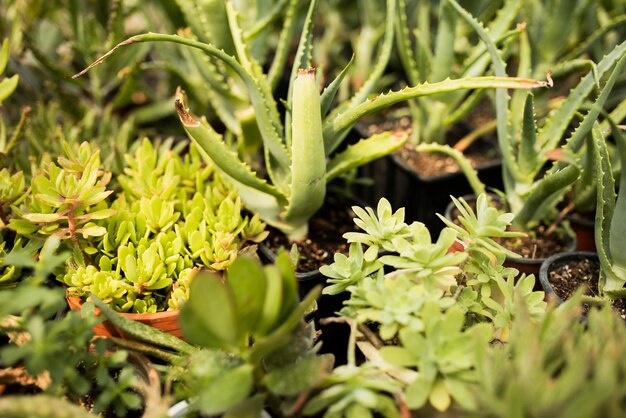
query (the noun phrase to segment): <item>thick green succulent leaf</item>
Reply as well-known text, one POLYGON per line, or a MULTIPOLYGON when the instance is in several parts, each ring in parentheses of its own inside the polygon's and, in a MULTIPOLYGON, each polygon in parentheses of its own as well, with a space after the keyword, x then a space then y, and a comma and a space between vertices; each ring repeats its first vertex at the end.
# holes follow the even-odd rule
POLYGON ((354 145, 350 145, 346 150, 336 155, 327 165, 326 181, 328 182, 345 172, 368 163, 374 160, 389 154, 402 147, 408 138, 407 132, 384 132, 365 139, 362 139, 354 145))
POLYGON ((4 72, 8 63, 9 55, 9 44, 8 39, 4 39, 0 51, 0 74, 1 76, 4 72))
POLYGON ((457 16, 447 0, 442 0, 439 5, 438 24, 438 28, 435 42, 434 59, 430 80, 434 82, 444 80, 450 74, 450 70, 453 66, 454 58, 454 46, 456 39, 456 20, 457 16))
POLYGON ((534 176, 537 165, 536 132, 536 125, 534 117, 534 113, 533 98, 532 94, 527 94, 523 115, 522 134, 519 149, 519 167, 523 174, 527 175, 534 176))
POLYGON ((249 364, 243 364, 225 372, 218 377, 207 387, 199 393, 196 405, 203 414, 210 415, 217 415, 223 413, 229 409, 234 407, 248 397, 253 388, 254 380, 253 372, 254 370, 253 366, 249 364))
POLYGON ((231 55, 235 52, 234 44, 230 32, 226 13, 225 2, 222 0, 176 0, 176 2, 185 16, 185 20, 189 25, 194 33, 202 42, 209 43, 231 55))
POLYGON ((321 107, 321 113, 324 118, 327 115, 331 107, 333 101, 338 91, 340 86, 346 75, 352 66, 354 62, 354 54, 348 63, 330 84, 323 90, 320 101, 321 107))
MULTIPOLYGON (((596 85, 596 76, 591 70, 568 95, 566 99, 547 122, 543 129, 539 133, 538 141, 542 151, 549 150, 555 148, 575 115, 579 110, 584 101, 596 85)), ((597 64, 597 77, 601 77, 614 66, 615 63, 623 57, 626 52, 626 40, 618 45, 597 64)))
POLYGON ((256 325, 260 318, 260 313, 262 312, 267 286, 262 266, 259 261, 249 257, 238 257, 235 261, 229 268, 227 274, 227 281, 234 295, 237 310, 239 314, 239 326, 242 333, 247 333, 255 330, 256 325))
POLYGON ((231 290, 217 274, 202 273, 194 278, 190 288, 190 299, 181 307, 180 318, 181 326, 186 339, 194 344, 210 348, 220 348, 230 351, 236 351, 240 341, 240 335, 239 318, 234 297, 231 290))
POLYGON ((182 96, 179 95, 176 100, 176 107, 181 121, 185 130, 194 142, 211 160, 220 170, 234 181, 263 193, 273 196, 278 200, 285 200, 284 196, 275 188, 256 176, 245 163, 240 160, 234 151, 230 150, 226 144, 222 141, 221 136, 214 131, 208 124, 197 121, 193 117, 185 107, 182 96))
POLYGON ((313 36, 312 27, 317 4, 317 0, 311 0, 308 9, 307 14, 304 21, 304 25, 290 74, 288 90, 287 103, 285 115, 285 125, 286 129, 285 133, 286 145, 291 146, 293 131, 289 129, 292 125, 292 114, 294 95, 294 87, 295 81, 299 75, 299 71, 312 67, 312 40, 313 36))
POLYGON ((285 64, 287 60, 291 43, 292 33, 294 29, 296 21, 296 13, 299 2, 298 0, 290 0, 286 10, 280 35, 274 57, 268 72, 268 81, 274 90, 277 86, 284 71, 285 64))
POLYGON ((294 83, 292 109, 293 116, 292 125, 292 174, 289 201, 287 212, 284 217, 285 221, 294 225, 294 230, 287 234, 294 241, 307 235, 308 221, 324 202, 326 187, 326 166, 320 107, 320 95, 315 76, 315 69, 308 70, 301 70, 294 83))

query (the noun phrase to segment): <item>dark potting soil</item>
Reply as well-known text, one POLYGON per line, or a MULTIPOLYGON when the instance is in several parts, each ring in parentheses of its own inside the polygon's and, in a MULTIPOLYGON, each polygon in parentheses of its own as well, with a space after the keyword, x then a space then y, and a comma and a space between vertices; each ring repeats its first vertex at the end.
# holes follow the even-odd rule
MULTIPOLYGON (((417 152, 413 144, 407 142, 403 147, 395 152, 412 169, 423 177, 429 177, 458 172, 460 168, 454 159, 444 154, 431 152, 417 152)), ((485 164, 499 157, 497 145, 488 140, 479 138, 470 145, 463 153, 475 168, 485 164)), ((407 116, 397 118, 388 118, 373 120, 367 127, 367 132, 371 135, 390 130, 394 131, 399 130, 411 133, 411 118, 407 116)), ((452 126, 447 133, 447 144, 452 146, 468 133, 467 129, 460 126, 452 126)), ((480 108, 471 116, 470 125, 477 127, 488 121, 484 109, 480 108)))
MULTIPOLYGON (((309 235, 304 241, 296 243, 300 256, 296 271, 301 272, 313 271, 326 264, 331 264, 335 253, 348 253, 349 246, 342 236, 344 233, 353 231, 357 228, 353 221, 355 216, 348 204, 343 205, 335 201, 330 200, 316 214, 309 222, 309 235)), ((274 228, 269 227, 270 234, 264 243, 275 252, 283 248, 289 251, 293 245, 283 233, 274 228)))
MULTIPOLYGON (((569 299, 578 288, 583 287, 585 295, 594 296, 598 296, 597 282, 599 276, 600 266, 598 261, 582 258, 578 260, 573 260, 556 268, 549 273, 549 281, 556 294, 563 300, 569 299)), ((617 299, 613 305, 613 309, 619 314, 622 319, 626 320, 626 300, 622 299, 617 299)), ((589 309, 589 305, 583 305, 585 315, 589 309)))

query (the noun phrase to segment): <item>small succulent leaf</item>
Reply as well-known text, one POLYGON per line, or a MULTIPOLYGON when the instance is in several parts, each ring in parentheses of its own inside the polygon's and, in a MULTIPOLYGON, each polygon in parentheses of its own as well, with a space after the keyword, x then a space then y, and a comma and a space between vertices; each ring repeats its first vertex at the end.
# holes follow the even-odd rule
POLYGON ((435 382, 431 379, 427 378, 424 374, 420 374, 407 388, 405 393, 407 406, 412 410, 421 408, 425 405, 429 398, 429 395, 435 382))
POLYGON ((17 87, 19 79, 19 76, 16 74, 9 78, 6 78, 0 81, 0 104, 6 99, 14 92, 17 87))
POLYGON ((264 279, 266 283, 266 289, 265 296, 257 325, 255 331, 260 337, 268 334, 276 324, 280 316, 281 308, 283 304, 283 279, 280 270, 274 265, 269 265, 264 267, 264 279))
POLYGON ((431 404, 436 410, 441 411, 446 411, 451 404, 451 397, 445 385, 445 381, 442 379, 438 379, 432 388, 429 396, 429 400, 431 404))

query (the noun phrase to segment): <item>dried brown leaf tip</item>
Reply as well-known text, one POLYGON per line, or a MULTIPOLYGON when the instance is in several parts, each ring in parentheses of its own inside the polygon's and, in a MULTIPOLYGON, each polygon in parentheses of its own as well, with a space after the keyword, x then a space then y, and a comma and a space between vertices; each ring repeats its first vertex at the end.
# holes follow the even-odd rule
POLYGON ((183 124, 187 126, 198 126, 199 122, 195 120, 186 107, 185 102, 185 95, 183 90, 178 86, 176 93, 175 104, 176 110, 183 124))
POLYGON ((298 72, 298 76, 313 76, 314 78, 316 70, 315 67, 308 67, 310 68, 303 69, 299 69, 298 72))

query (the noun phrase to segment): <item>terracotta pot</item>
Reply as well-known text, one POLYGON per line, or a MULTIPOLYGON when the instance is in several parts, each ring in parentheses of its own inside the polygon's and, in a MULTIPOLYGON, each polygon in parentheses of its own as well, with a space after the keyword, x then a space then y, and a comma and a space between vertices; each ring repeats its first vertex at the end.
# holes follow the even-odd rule
POLYGON ((556 254, 548 258, 542 263, 538 277, 541 285, 547 296, 555 300, 557 304, 561 304, 563 301, 555 292, 550 282, 550 272, 572 261, 579 260, 587 258, 594 261, 598 261, 597 253, 584 251, 575 251, 571 252, 567 252, 556 254))
POLYGON ((574 231, 576 235, 577 245, 576 249, 579 251, 587 251, 594 252, 596 251, 595 238, 595 220, 569 215, 564 218, 569 221, 571 227, 574 231))
MULTIPOLYGON (((122 313, 118 313, 123 317, 134 320, 161 330, 182 339, 183 335, 179 322, 179 310, 169 310, 161 312, 144 314, 122 313)), ((127 338, 122 332, 109 321, 105 321, 93 327, 93 330, 96 335, 108 337, 114 337, 127 338)), ((70 309, 75 310, 80 310, 83 303, 80 297, 66 297, 70 309)), ((100 310, 96 308, 95 311, 96 315, 99 316, 100 310)))

